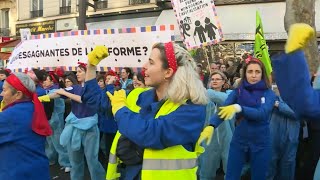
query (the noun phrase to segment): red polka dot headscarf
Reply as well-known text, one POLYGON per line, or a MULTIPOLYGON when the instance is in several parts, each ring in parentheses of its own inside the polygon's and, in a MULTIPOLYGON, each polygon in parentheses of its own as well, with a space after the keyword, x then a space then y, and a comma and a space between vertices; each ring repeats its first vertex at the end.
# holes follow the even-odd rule
POLYGON ((169 43, 164 43, 165 51, 168 62, 169 68, 172 68, 174 73, 177 71, 177 61, 175 57, 175 54, 173 44, 172 42, 167 42, 169 43))

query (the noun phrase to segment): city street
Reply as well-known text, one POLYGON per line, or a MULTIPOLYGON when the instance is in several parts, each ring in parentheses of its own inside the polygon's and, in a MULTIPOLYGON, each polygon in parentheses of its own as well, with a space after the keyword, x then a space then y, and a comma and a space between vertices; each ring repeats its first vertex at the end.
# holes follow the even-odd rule
MULTIPOLYGON (((51 179, 54 180, 70 180, 70 173, 65 173, 58 164, 56 164, 51 166, 50 167, 50 171, 51 179)), ((86 166, 85 171, 85 176, 84 180, 90 180, 90 175, 88 170, 86 166)), ((215 180, 223 180, 223 176, 222 172, 221 172, 217 174, 217 176, 215 180)), ((99 158, 100 158, 100 162, 105 166, 106 162, 106 160, 102 157, 101 152, 99 158)), ((250 180, 247 178, 242 178, 242 180, 250 180)))
POLYGON ((0 180, 103 180, 107 179, 128 180, 215 180, 232 179, 243 180, 258 179, 305 180, 320 179, 320 120, 320 60, 320 0, 21 0, 0 0, 0 158, 0 180))
MULTIPOLYGON (((65 173, 63 169, 62 171, 60 168, 61 167, 56 164, 51 166, 50 167, 50 171, 51 179, 54 180, 70 180, 70 175, 69 173, 65 173)), ((90 176, 87 167, 85 170, 85 179, 83 180, 90 180, 90 176)), ((223 180, 223 175, 219 175, 216 179, 217 180, 223 180)), ((247 178, 246 180, 248 180, 247 178)))
MULTIPOLYGON (((62 170, 58 163, 54 164, 55 165, 50 166, 50 175, 52 180, 70 180, 70 173, 65 173, 63 168, 63 170, 62 170)), ((106 162, 107 162, 102 153, 99 153, 99 159, 104 168, 105 168, 106 162)), ((85 176, 84 180, 90 180, 90 175, 87 166, 85 166, 85 176)))

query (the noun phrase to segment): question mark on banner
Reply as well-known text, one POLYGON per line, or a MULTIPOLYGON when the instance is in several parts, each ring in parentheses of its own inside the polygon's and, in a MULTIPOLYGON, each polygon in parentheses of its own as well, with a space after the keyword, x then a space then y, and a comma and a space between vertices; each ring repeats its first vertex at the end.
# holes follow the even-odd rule
POLYGON ((148 48, 145 46, 143 47, 145 54, 146 56, 147 54, 148 48))

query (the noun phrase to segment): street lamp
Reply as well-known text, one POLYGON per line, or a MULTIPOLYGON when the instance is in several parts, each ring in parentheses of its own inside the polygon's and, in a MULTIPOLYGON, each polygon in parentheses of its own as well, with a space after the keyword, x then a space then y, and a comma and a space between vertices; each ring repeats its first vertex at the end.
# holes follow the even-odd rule
POLYGON ((89 3, 88 0, 79 0, 79 10, 78 25, 78 29, 81 30, 85 30, 86 18, 86 12, 87 6, 89 6, 95 9, 93 10, 96 11, 96 3, 100 0, 93 0, 94 4, 89 3))
POLYGON ((163 9, 172 9, 172 4, 170 0, 156 0, 156 4, 163 9))

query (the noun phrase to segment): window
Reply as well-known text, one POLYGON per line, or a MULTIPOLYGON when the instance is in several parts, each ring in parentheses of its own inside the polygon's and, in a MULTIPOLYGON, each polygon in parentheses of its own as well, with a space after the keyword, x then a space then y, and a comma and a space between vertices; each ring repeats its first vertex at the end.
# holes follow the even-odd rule
MULTIPOLYGON (((79 10, 79 0, 77 0, 76 9, 77 13, 79 10)), ((88 6, 86 6, 86 10, 88 10, 88 6)), ((85 0, 88 2, 90 0, 85 0)))
POLYGON ((108 8, 108 0, 100 0, 96 2, 96 8, 99 9, 104 9, 108 8))
POLYGON ((143 4, 150 3, 150 0, 129 0, 129 5, 134 5, 143 4))
POLYGON ((71 0, 61 0, 60 3, 60 14, 69 14, 71 11, 71 0))
POLYGON ((0 12, 1 12, 0 15, 0 36, 8 36, 10 35, 9 22, 9 9, 2 9, 0 12))
POLYGON ((61 0, 60 3, 61 3, 61 7, 70 6, 71 6, 71 0, 61 0))
POLYGON ((2 9, 1 12, 1 28, 9 28, 9 9, 2 9))
POLYGON ((31 18, 40 17, 44 16, 43 15, 43 0, 32 0, 31 3, 31 18))

